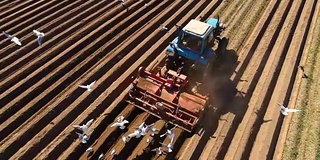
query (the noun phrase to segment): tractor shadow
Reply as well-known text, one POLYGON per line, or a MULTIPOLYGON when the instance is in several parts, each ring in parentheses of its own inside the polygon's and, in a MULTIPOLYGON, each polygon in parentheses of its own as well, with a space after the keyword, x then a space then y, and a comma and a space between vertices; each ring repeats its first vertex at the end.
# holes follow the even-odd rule
POLYGON ((243 99, 243 94, 238 92, 236 88, 236 84, 232 81, 230 79, 239 63, 237 53, 233 50, 228 50, 227 47, 228 43, 228 39, 225 39, 224 44, 217 51, 224 55, 221 57, 216 59, 212 66, 212 70, 208 76, 204 80, 202 85, 201 90, 209 95, 209 99, 210 105, 205 109, 205 113, 198 127, 195 131, 196 136, 202 135, 190 159, 199 159, 202 153, 205 148, 208 141, 213 138, 218 138, 214 136, 220 133, 215 133, 217 129, 220 121, 220 123, 227 120, 220 117, 228 113, 231 113, 237 116, 241 110, 241 108, 230 107, 232 103, 236 99, 243 99))

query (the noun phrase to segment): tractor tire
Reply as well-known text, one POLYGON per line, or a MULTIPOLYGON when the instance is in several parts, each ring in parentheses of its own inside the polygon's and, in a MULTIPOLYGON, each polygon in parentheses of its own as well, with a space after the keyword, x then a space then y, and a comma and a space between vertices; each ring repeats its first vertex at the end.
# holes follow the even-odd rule
POLYGON ((228 39, 224 37, 219 41, 218 47, 216 51, 217 57, 219 59, 223 59, 223 58, 225 54, 224 54, 226 50, 228 42, 228 39))

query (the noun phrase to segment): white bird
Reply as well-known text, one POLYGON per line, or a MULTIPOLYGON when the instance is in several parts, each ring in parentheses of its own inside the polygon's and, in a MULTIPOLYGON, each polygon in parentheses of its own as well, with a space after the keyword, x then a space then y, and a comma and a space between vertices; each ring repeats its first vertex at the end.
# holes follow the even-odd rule
POLYGON ((153 151, 158 152, 161 156, 162 152, 162 148, 160 147, 150 150, 153 151))
POLYGON ((74 128, 81 130, 84 132, 86 132, 94 120, 95 119, 92 119, 87 122, 87 123, 80 126, 81 125, 73 125, 74 128))
POLYGON ((149 125, 145 125, 144 123, 144 127, 142 127, 141 131, 141 135, 146 135, 147 133, 151 128, 153 124, 149 125))
POLYGON ((98 160, 99 160, 103 159, 104 155, 105 154, 101 153, 98 158, 98 160))
POLYGON ((121 116, 117 118, 117 122, 122 122, 124 120, 124 116, 121 116))
POLYGON ((83 134, 76 132, 76 133, 81 141, 81 143, 85 143, 83 144, 87 143, 90 138, 91 134, 91 133, 87 135, 88 134, 83 134))
POLYGON ((89 147, 85 152, 90 152, 88 153, 93 152, 93 148, 89 147))
POLYGON ((169 153, 171 153, 173 151, 173 147, 172 142, 173 144, 173 138, 172 138, 170 143, 166 145, 166 144, 160 142, 160 144, 161 144, 165 147, 166 147, 169 153))
POLYGON ((167 31, 168 29, 168 28, 161 24, 161 31, 167 31))
POLYGON ((11 35, 4 31, 3 30, 4 35, 8 38, 9 38, 11 42, 13 42, 18 45, 21 46, 22 45, 20 41, 17 37, 11 35))
POLYGON ((159 130, 153 127, 149 130, 151 131, 151 136, 154 136, 157 132, 158 134, 159 130))
POLYGON ((148 144, 150 142, 150 138, 147 138, 146 142, 147 141, 148 144))
POLYGON ((125 144, 127 141, 127 137, 123 136, 122 139, 122 140, 125 144))
POLYGON ((141 130, 137 129, 132 133, 127 136, 130 138, 134 137, 139 138, 141 137, 141 130))
POLYGON ((124 125, 130 122, 126 120, 124 120, 119 122, 118 121, 112 124, 111 127, 115 127, 115 126, 120 128, 121 129, 125 129, 126 126, 124 125))
POLYGON ((42 44, 42 40, 45 35, 43 32, 40 32, 36 30, 33 30, 33 31, 36 35, 38 38, 37 38, 39 46, 40 45, 42 44))
POLYGON ((80 88, 84 88, 88 90, 87 91, 91 92, 92 90, 92 86, 97 82, 95 81, 93 82, 88 85, 79 85, 80 88))
POLYGON ((113 149, 110 154, 112 156, 114 156, 116 152, 116 151, 117 150, 113 149))
POLYGON ((284 116, 288 115, 289 112, 298 112, 302 110, 294 109, 290 109, 284 106, 278 102, 277 103, 281 108, 280 112, 284 115, 286 115, 284 116))
POLYGON ((173 131, 177 126, 177 125, 169 130, 167 130, 167 132, 159 136, 162 137, 164 136, 167 135, 171 138, 175 137, 174 136, 174 132, 173 131))

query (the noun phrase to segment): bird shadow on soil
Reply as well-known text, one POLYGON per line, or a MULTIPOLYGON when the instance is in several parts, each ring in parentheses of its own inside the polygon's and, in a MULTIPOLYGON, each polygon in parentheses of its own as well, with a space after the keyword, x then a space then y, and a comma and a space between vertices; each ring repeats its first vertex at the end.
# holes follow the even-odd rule
POLYGON ((209 94, 209 100, 210 104, 205 110, 204 115, 198 126, 195 131, 195 134, 202 135, 190 159, 199 159, 208 141, 212 138, 216 138, 214 135, 218 127, 219 121, 228 121, 220 118, 227 113, 231 113, 237 116, 238 112, 237 110, 241 110, 241 108, 235 108, 235 110, 231 110, 230 106, 232 102, 235 98, 243 98, 243 94, 237 91, 236 84, 229 79, 235 71, 235 69, 239 63, 237 53, 233 50, 227 50, 228 39, 225 40, 223 47, 218 48, 220 49, 216 52, 220 52, 224 55, 213 63, 212 70, 208 76, 205 79, 202 85, 205 93, 209 94))

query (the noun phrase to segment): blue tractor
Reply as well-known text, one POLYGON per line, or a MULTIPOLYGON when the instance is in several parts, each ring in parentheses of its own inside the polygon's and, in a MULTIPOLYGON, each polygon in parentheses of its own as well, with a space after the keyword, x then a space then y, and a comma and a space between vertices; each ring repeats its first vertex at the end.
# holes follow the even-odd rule
POLYGON ((183 28, 179 27, 179 34, 170 44, 167 48, 166 51, 167 56, 166 61, 166 68, 169 69, 176 70, 181 67, 186 65, 197 71, 197 72, 202 74, 206 74, 209 67, 213 59, 221 56, 215 52, 215 50, 211 48, 216 42, 221 40, 220 36, 221 32, 225 29, 224 25, 220 22, 219 18, 212 18, 205 22, 204 22, 193 19, 183 28))

